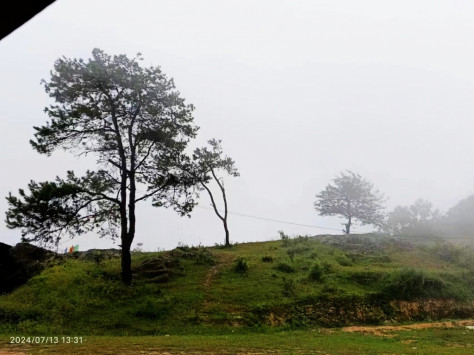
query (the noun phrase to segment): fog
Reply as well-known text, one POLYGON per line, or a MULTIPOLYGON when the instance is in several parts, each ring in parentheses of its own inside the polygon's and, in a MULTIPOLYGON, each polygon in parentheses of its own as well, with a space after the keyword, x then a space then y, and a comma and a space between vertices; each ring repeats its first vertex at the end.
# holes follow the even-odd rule
MULTIPOLYGON (((236 161, 241 177, 225 179, 230 211, 268 220, 230 214, 229 222, 231 242, 277 239, 279 229, 290 235, 336 233, 343 228, 341 218, 319 216, 312 206, 316 196, 340 171, 348 169, 357 172, 387 196, 387 212, 399 205, 411 205, 418 197, 431 201, 436 208, 445 211, 474 192, 474 164, 471 160, 474 106, 474 3, 467 1, 401 1, 388 3, 377 1, 184 1, 79 1, 63 0, 56 2, 0 42, 0 99, 1 163, 0 196, 27 186, 29 180, 48 180, 74 169, 78 174, 95 166, 92 158, 76 158, 66 152, 58 152, 49 157, 38 155, 27 142, 33 138, 33 127, 46 123, 44 107, 52 103, 40 84, 40 79, 48 79, 55 60, 62 56, 88 59, 96 46, 111 54, 143 55, 145 65, 158 65, 171 78, 187 102, 196 105, 195 122, 201 129, 191 147, 201 146, 212 137, 222 139, 224 151, 236 161), (285 224, 269 219, 308 225, 285 224)), ((136 243, 142 243, 145 250, 170 249, 179 243, 211 245, 225 241, 222 225, 209 206, 210 202, 204 192, 191 218, 181 218, 174 211, 154 208, 145 203, 138 208, 136 243)), ((62 242, 61 248, 79 243, 80 249, 118 247, 112 241, 89 235, 62 242)), ((21 241, 20 230, 7 230, 3 223, 0 227, 0 241, 11 244, 21 241)), ((371 231, 370 227, 354 226, 353 233, 371 231)), ((0 214, 4 216, 7 205, 4 198, 0 201, 0 214)))

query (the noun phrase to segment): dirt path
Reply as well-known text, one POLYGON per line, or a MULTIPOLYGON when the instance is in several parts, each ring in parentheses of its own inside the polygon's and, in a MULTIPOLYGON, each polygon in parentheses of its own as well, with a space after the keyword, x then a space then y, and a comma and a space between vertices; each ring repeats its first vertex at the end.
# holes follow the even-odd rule
POLYGON ((214 266, 209 270, 204 283, 204 287, 209 290, 211 283, 220 269, 225 265, 223 264, 219 264, 214 266))
POLYGON ((209 290, 212 282, 220 270, 225 266, 227 266, 231 264, 233 259, 232 256, 228 255, 220 255, 218 259, 218 264, 212 267, 209 271, 207 275, 203 285, 206 290, 209 290))
MULTIPOLYGON (((200 315, 204 321, 209 321, 212 316, 212 314, 216 309, 220 309, 233 315, 236 319, 241 319, 240 313, 236 310, 228 308, 228 305, 222 304, 216 300, 215 295, 213 295, 213 283, 216 278, 221 270, 230 266, 234 260, 233 256, 225 254, 220 254, 217 258, 217 264, 210 269, 205 279, 203 284, 203 288, 205 292, 205 298, 202 304, 200 311, 200 315)), ((234 324, 238 325, 238 321, 234 324)))
POLYGON ((440 322, 420 323, 404 325, 384 326, 351 326, 342 328, 342 332, 357 332, 379 336, 392 337, 395 335, 389 334, 394 331, 411 330, 433 328, 450 328, 466 326, 474 326, 474 319, 468 319, 466 320, 452 321, 440 322))

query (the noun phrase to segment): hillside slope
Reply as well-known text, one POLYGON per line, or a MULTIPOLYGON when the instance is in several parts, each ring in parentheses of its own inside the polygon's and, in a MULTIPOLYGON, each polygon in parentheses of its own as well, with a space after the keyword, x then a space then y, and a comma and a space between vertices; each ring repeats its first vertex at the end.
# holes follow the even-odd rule
POLYGON ((0 297, 0 333, 118 335, 186 334, 221 334, 232 332, 262 331, 314 327, 335 327, 358 324, 379 324, 441 319, 466 318, 474 316, 474 257, 470 246, 455 246, 445 243, 433 243, 414 244, 402 240, 372 235, 354 235, 349 237, 329 236, 287 238, 277 241, 234 245, 230 248, 180 247, 170 251, 158 253, 134 253, 133 258, 135 281, 131 287, 123 286, 120 280, 120 260, 112 255, 106 257, 98 252, 85 258, 75 254, 57 262, 16 290, 0 297))

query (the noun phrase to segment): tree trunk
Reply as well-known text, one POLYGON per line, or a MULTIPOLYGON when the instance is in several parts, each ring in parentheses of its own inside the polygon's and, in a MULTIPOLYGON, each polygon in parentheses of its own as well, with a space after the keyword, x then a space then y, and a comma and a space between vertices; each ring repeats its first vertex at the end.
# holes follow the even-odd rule
POLYGON ((225 245, 226 247, 230 247, 230 239, 229 232, 227 224, 227 219, 225 218, 223 222, 225 231, 225 245))
POLYGON ((131 258, 130 248, 130 244, 124 241, 122 241, 122 253, 121 258, 122 276, 122 280, 125 285, 130 285, 132 280, 131 258))
POLYGON ((351 218, 349 215, 347 224, 345 224, 346 230, 345 232, 347 236, 348 235, 350 234, 350 228, 352 223, 351 222, 351 218))

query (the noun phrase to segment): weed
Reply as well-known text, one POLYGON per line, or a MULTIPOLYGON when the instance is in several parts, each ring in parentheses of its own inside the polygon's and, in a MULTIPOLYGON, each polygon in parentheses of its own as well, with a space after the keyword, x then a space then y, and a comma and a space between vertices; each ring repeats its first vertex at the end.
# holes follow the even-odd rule
POLYGON ((318 263, 316 263, 318 262, 314 263, 310 270, 309 277, 310 280, 313 281, 321 281, 324 275, 324 270, 322 266, 318 263))
POLYGON ((287 254, 289 257, 291 262, 295 261, 294 260, 294 257, 296 253, 295 249, 289 249, 288 251, 287 249, 287 254))
POLYGON ((208 248, 200 246, 198 247, 190 247, 186 245, 180 244, 179 243, 178 247, 171 251, 170 254, 173 257, 180 259, 184 259, 193 260, 196 264, 205 265, 211 265, 215 264, 215 259, 213 254, 208 248))
POLYGON ((273 261, 273 257, 268 255, 266 255, 262 257, 262 261, 265 262, 272 263, 273 261))
POLYGON ((241 257, 238 257, 235 261, 234 271, 237 273, 242 274, 247 274, 249 267, 247 262, 245 258, 241 257))
POLYGON ((134 313, 135 317, 153 320, 157 320, 162 319, 168 315, 170 312, 171 303, 170 305, 169 302, 158 302, 154 300, 148 299, 145 302, 139 305, 134 313))
POLYGON ((284 247, 288 245, 289 241, 289 236, 282 231, 280 231, 282 230, 278 231, 280 238, 282 242, 282 244, 284 247))
POLYGON ((384 276, 383 273, 378 272, 366 271, 360 271, 358 272, 351 273, 348 275, 348 279, 357 283, 360 285, 367 286, 374 285, 381 282, 384 276))
POLYGON ((389 284, 385 289, 386 294, 397 299, 413 299, 419 297, 428 297, 437 298, 445 296, 446 284, 441 278, 429 275, 422 270, 408 268, 410 269, 404 269, 393 274, 389 284))
POLYGON ((283 278, 283 283, 282 288, 283 286, 282 294, 286 297, 291 297, 295 296, 296 292, 296 285, 294 280, 293 279, 289 279, 283 278))
POLYGON ((291 273, 295 272, 295 270, 292 266, 288 264, 283 262, 279 262, 275 267, 276 270, 287 273, 291 273))
POLYGON ((346 254, 340 254, 335 257, 335 258, 338 263, 342 266, 350 266, 352 265, 352 261, 348 258, 346 254))

